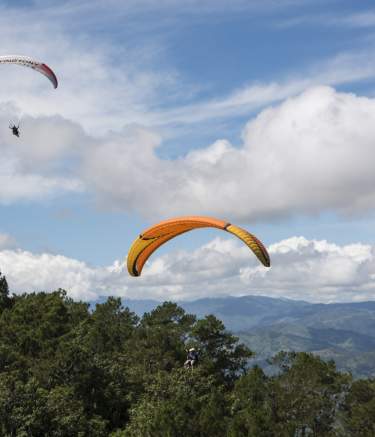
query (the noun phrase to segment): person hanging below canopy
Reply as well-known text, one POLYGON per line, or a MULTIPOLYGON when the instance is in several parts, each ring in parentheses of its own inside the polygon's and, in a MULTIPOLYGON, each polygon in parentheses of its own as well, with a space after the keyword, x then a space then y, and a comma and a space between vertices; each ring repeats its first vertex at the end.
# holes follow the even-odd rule
POLYGON ((16 136, 17 137, 19 137, 20 136, 19 125, 17 126, 14 124, 10 124, 9 127, 12 131, 12 134, 16 136))
POLYGON ((184 367, 187 368, 192 368, 197 364, 198 360, 198 352, 194 349, 196 348, 190 348, 187 352, 187 358, 184 364, 184 367))

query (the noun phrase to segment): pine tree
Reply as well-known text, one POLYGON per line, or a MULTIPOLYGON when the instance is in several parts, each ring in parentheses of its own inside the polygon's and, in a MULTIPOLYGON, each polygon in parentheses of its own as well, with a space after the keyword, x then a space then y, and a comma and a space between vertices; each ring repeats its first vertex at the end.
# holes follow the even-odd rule
POLYGON ((9 297, 9 289, 7 281, 4 275, 1 274, 1 271, 0 273, 0 312, 7 308, 10 308, 12 304, 13 299, 9 297))

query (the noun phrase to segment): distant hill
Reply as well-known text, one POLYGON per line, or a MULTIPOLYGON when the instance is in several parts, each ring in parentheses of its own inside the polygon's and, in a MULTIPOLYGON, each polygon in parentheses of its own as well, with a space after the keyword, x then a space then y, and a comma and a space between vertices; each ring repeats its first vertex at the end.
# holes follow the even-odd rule
MULTIPOLYGON (((211 313, 223 321, 227 329, 235 333, 257 354, 254 361, 266 367, 266 360, 281 350, 309 351, 317 354, 326 359, 334 359, 339 369, 350 371, 357 377, 375 377, 375 301, 354 303, 314 304, 303 301, 296 301, 288 299, 278 299, 261 296, 246 296, 242 297, 208 298, 189 302, 176 302, 189 313, 195 314, 200 318, 211 313)), ((139 315, 150 311, 158 305, 158 301, 124 300, 123 304, 139 315)))
MULTIPOLYGON (((206 298, 188 302, 181 301, 177 303, 188 312, 195 314, 200 318, 209 314, 213 314, 223 321, 227 329, 235 332, 261 326, 266 326, 275 321, 280 321, 280 319, 293 320, 306 310, 307 313, 312 304, 302 301, 297 301, 286 299, 278 299, 260 296, 246 296, 242 297, 206 298)), ((149 311, 156 307, 161 302, 150 300, 127 300, 123 299, 123 304, 139 315, 149 311)))

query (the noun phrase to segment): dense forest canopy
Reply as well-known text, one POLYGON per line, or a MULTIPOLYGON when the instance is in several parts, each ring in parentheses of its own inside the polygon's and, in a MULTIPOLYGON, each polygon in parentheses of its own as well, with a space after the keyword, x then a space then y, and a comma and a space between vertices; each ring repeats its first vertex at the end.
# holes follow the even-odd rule
POLYGON ((261 368, 248 366, 252 352, 227 330, 221 321, 212 315, 199 319, 172 302, 166 302, 140 317, 122 305, 120 298, 110 298, 92 308, 86 303, 72 301, 64 290, 11 296, 5 277, 0 275, 0 436, 110 436, 114 437, 173 436, 276 436, 375 436, 375 380, 353 380, 350 374, 338 372, 333 361, 325 362, 309 353, 281 352, 272 360, 279 370, 275 376, 266 375, 261 368), (193 369, 185 369, 186 350, 192 347, 199 351, 199 362, 193 369))

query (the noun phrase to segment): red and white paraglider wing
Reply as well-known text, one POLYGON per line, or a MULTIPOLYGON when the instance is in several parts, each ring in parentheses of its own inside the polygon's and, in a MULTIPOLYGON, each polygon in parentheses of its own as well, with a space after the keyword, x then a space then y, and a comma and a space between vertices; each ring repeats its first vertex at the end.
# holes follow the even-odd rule
POLYGON ((31 68, 39 72, 47 77, 51 82, 56 89, 58 85, 58 82, 55 74, 52 69, 45 64, 28 57, 24 56, 10 55, 0 56, 0 64, 4 63, 5 64, 15 64, 31 68))

